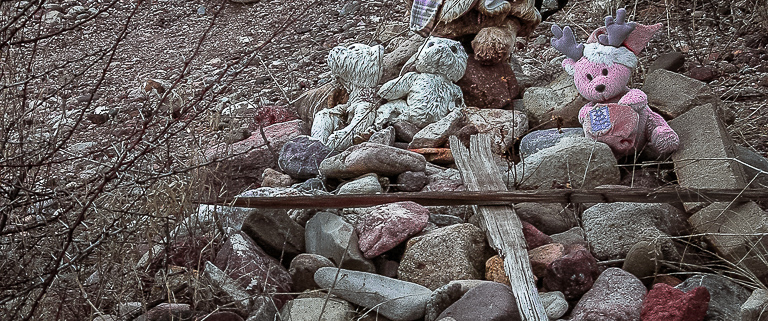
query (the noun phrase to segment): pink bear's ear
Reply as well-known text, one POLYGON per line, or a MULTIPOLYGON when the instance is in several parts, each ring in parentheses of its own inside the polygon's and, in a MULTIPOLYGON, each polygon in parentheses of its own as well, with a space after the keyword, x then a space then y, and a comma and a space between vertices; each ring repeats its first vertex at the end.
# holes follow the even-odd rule
POLYGON ((566 58, 562 63, 562 66, 567 73, 572 76, 574 75, 574 72, 576 61, 570 58, 566 58))

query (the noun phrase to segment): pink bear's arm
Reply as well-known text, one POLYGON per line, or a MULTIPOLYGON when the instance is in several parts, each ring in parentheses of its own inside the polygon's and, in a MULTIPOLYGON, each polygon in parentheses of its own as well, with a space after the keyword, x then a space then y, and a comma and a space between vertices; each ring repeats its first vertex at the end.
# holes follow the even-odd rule
POLYGON ((595 103, 596 102, 589 102, 580 109, 578 117, 580 123, 583 124, 584 122, 585 116, 586 118, 590 110, 594 107, 595 103))
POLYGON ((618 102, 618 104, 627 105, 637 112, 639 112, 644 109, 647 105, 647 98, 646 94, 642 91, 638 89, 630 89, 618 102))

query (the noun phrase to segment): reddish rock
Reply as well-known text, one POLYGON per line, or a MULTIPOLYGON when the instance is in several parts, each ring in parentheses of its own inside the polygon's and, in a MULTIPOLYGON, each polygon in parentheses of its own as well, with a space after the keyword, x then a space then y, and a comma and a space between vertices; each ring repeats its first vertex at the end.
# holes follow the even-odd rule
POLYGON ((268 105, 270 106, 262 106, 256 110, 255 120, 256 124, 264 127, 279 123, 290 121, 294 120, 299 119, 298 114, 292 109, 286 106, 268 105))
POLYGON ((709 291, 704 287, 697 287, 686 293, 669 285, 662 283, 656 283, 646 297, 642 305, 641 320, 644 321, 702 321, 706 315, 710 299, 709 291))
POLYGON ((213 264, 235 280, 251 294, 274 294, 274 300, 279 310, 285 302, 293 298, 289 295, 276 293, 290 293, 292 284, 291 274, 275 259, 269 256, 252 240, 242 232, 230 236, 217 254, 213 264))
POLYGON ((427 161, 435 164, 444 165, 449 165, 455 162, 450 148, 421 148, 417 149, 409 149, 409 151, 423 155, 427 161))
POLYGON ((507 107, 512 104, 512 100, 518 97, 520 90, 518 83, 511 66, 506 63, 502 63, 491 65, 482 65, 471 55, 467 62, 467 67, 464 76, 456 83, 461 87, 464 97, 466 105, 481 108, 488 108, 499 109, 507 107))
POLYGON ((422 206, 414 202, 407 201, 387 204, 373 207, 373 210, 369 212, 360 218, 355 228, 359 236, 359 246, 361 250, 366 258, 373 258, 393 248, 410 237, 418 233, 426 226, 429 219, 429 210, 422 206))
POLYGON ((693 67, 689 69, 686 75, 694 79, 706 82, 709 82, 717 78, 720 72, 714 67, 710 66, 696 66, 698 67, 693 67))
POLYGON ((219 197, 233 197, 246 189, 259 187, 262 181, 262 174, 265 169, 275 167, 277 160, 272 152, 279 153, 283 145, 289 140, 302 134, 304 130, 304 124, 300 119, 288 122, 278 123, 264 128, 264 133, 270 145, 265 144, 260 133, 252 135, 247 139, 230 145, 223 143, 217 145, 206 150, 203 157, 197 163, 204 163, 216 160, 221 160, 204 168, 202 173, 204 181, 204 186, 211 188, 213 195, 217 195, 223 190, 226 194, 219 197))
POLYGON ((671 275, 663 274, 661 275, 657 275, 654 280, 654 284, 661 283, 663 283, 671 286, 674 287, 682 283, 683 281, 678 278, 671 275))
POLYGON ((548 265, 543 281, 544 285, 548 291, 559 291, 563 293, 568 300, 573 300, 578 298, 591 289, 594 282, 600 274, 596 259, 586 249, 581 248, 571 251, 566 255, 554 261, 548 265))
POLYGON ((529 249, 534 249, 543 245, 547 244, 552 243, 552 238, 537 229, 532 224, 522 221, 523 231, 524 237, 529 249))
POLYGON ((549 264, 562 257, 566 254, 564 244, 555 243, 551 243, 536 248, 532 250, 528 251, 528 255, 533 273, 535 276, 540 278, 545 276, 549 264))

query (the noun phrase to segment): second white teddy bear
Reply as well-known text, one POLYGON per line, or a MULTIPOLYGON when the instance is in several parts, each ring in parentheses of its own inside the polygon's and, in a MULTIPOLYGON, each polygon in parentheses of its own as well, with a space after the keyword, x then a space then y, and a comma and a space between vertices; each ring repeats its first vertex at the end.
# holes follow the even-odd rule
POLYGON ((468 56, 461 44, 453 40, 435 37, 430 37, 420 48, 418 52, 405 65, 414 64, 417 72, 409 72, 384 84, 378 91, 378 95, 389 101, 378 109, 375 126, 382 129, 385 125, 401 120, 407 121, 422 128, 441 119, 454 109, 464 107, 463 95, 460 87, 454 83, 463 77, 466 69, 468 56))

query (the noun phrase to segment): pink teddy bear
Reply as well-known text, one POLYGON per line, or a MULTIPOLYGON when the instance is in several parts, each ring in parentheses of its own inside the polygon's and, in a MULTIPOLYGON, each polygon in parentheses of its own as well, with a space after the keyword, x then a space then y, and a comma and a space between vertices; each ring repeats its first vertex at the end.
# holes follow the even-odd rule
POLYGON ((617 158, 642 153, 651 158, 663 158, 674 152, 679 147, 679 138, 662 117, 648 107, 646 94, 638 89, 630 89, 627 85, 637 64, 637 55, 646 45, 655 32, 661 28, 661 24, 649 26, 638 24, 633 22, 625 23, 626 13, 625 9, 618 9, 615 19, 609 15, 605 20, 605 26, 594 31, 585 45, 577 44, 572 30, 567 26, 563 29, 556 25, 551 26, 555 37, 551 39, 552 46, 567 57, 562 63, 563 68, 574 77, 575 84, 580 94, 590 102, 580 109, 579 120, 583 126, 586 136, 609 145, 617 158))

